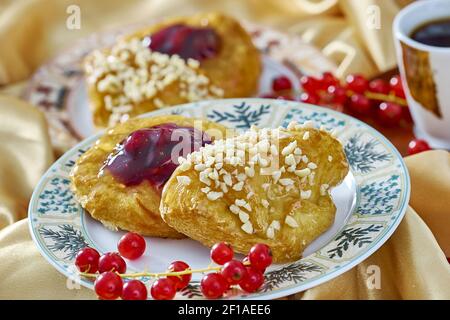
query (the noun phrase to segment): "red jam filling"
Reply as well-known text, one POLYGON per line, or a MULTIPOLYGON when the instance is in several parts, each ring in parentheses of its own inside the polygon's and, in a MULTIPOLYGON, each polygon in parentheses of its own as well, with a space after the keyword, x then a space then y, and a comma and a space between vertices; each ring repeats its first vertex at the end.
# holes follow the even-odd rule
POLYGON ((165 28, 151 35, 149 47, 151 50, 171 55, 176 54, 186 60, 190 58, 200 61, 214 57, 219 52, 220 46, 220 37, 213 29, 204 27, 202 28, 193 27, 181 24, 177 24, 165 28))
POLYGON ((115 152, 110 155, 107 160, 104 169, 108 170, 113 176, 117 180, 127 186, 140 184, 145 179, 160 192, 164 185, 178 165, 178 157, 181 156, 185 157, 190 153, 211 142, 210 138, 203 132, 192 127, 180 127, 173 123, 167 123, 153 127, 137 130, 132 133, 116 147, 115 152))

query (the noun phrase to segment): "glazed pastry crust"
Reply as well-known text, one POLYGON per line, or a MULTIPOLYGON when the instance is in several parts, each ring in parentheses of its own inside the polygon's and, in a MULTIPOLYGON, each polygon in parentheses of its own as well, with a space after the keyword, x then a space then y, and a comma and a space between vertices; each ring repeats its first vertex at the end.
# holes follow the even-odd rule
POLYGON ((107 170, 103 170, 103 174, 98 175, 108 155, 112 152, 116 145, 122 141, 133 131, 166 123, 174 123, 180 126, 194 126, 195 120, 195 127, 204 131, 212 138, 220 138, 225 131, 225 127, 205 120, 198 122, 199 119, 187 118, 180 116, 172 115, 147 118, 132 119, 109 130, 85 153, 78 159, 71 174, 72 188, 77 199, 83 208, 95 219, 100 221, 107 227, 114 230, 121 229, 136 232, 142 235, 159 237, 176 238, 181 238, 185 236, 171 228, 161 219, 159 211, 160 195, 146 179, 140 184, 132 186, 126 186, 118 182, 114 178, 107 170))
MULTIPOLYGON (((270 176, 259 174, 259 166, 255 166, 255 175, 245 181, 243 190, 237 191, 231 190, 215 201, 210 201, 201 189, 204 185, 200 182, 198 173, 192 168, 184 172, 179 166, 164 187, 160 210, 163 218, 170 226, 207 246, 211 246, 220 241, 229 242, 237 252, 246 254, 254 243, 265 243, 271 247, 275 262, 285 262, 299 259, 305 247, 332 225, 334 221, 336 209, 329 192, 321 193, 321 185, 328 184, 330 188, 341 183, 348 172, 348 164, 341 143, 326 132, 315 129, 300 128, 286 131, 290 136, 279 140, 281 150, 294 140, 311 162, 317 164, 313 185, 292 173, 285 174, 295 181, 295 187, 288 192, 278 185, 271 185, 266 191, 263 185, 272 181, 270 176), (249 192, 255 193, 247 201, 251 205, 250 220, 255 231, 250 235, 241 229, 242 222, 236 214, 231 213, 229 207, 238 199, 246 199, 249 192), (273 220, 280 221, 281 229, 276 232, 273 239, 269 239, 266 234, 267 228, 273 220), (295 229, 283 222, 289 214, 297 221, 299 226, 295 229), (190 177, 191 183, 187 186, 180 184, 176 177, 181 175, 190 177), (299 190, 311 190, 310 199, 300 199, 299 190), (267 208, 262 204, 264 198, 270 203, 267 208), (310 138, 305 141, 303 137, 307 130, 310 138)), ((224 165, 225 170, 230 172, 234 170, 234 166, 224 165)))
MULTIPOLYGON (((173 18, 140 30, 125 37, 125 41, 134 38, 143 38, 155 32, 171 25, 181 23, 192 26, 212 27, 221 39, 221 47, 217 55, 200 63, 199 72, 207 77, 212 85, 223 90, 223 95, 211 96, 215 98, 249 97, 256 93, 262 68, 260 58, 260 53, 254 45, 249 35, 235 19, 219 13, 204 13, 186 17, 173 18)), ((104 100, 105 94, 98 91, 95 83, 88 82, 88 92, 95 125, 99 127, 107 126, 111 113, 105 106, 104 100)), ((175 105, 194 101, 181 96, 179 92, 179 83, 176 81, 154 96, 167 106, 175 105)), ((137 115, 158 109, 153 98, 135 104, 129 114, 132 118, 137 115)), ((92 53, 85 60, 86 75, 89 75, 94 57, 92 53)), ((108 53, 110 49, 104 49, 102 53, 108 53)))

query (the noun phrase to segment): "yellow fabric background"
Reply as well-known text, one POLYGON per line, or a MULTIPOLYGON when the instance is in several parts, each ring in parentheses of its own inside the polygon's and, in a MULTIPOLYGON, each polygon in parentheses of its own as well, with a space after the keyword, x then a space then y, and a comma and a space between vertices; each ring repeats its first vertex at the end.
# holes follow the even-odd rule
MULTIPOLYGON (((400 6, 410 1, 378 0, 247 0, 212 1, 202 0, 134 0, 130 1, 108 0, 89 1, 43 0, 0 0, 0 213, 0 299, 86 299, 95 298, 92 292, 86 289, 68 289, 65 277, 61 275, 40 256, 29 235, 26 217, 26 211, 30 195, 40 177, 54 160, 43 115, 27 103, 17 98, 35 68, 76 39, 89 33, 151 18, 207 10, 222 10, 236 17, 278 28, 298 35, 317 46, 340 66, 340 75, 356 71, 371 75, 386 71, 396 66, 391 37, 390 22, 400 6), (82 30, 69 30, 65 27, 66 9, 69 4, 77 4, 81 7, 82 30), (377 5, 381 11, 380 30, 366 27, 368 5, 377 5)), ((445 258, 443 250, 450 256, 450 153, 443 151, 433 151, 406 158, 412 181, 412 196, 406 216, 393 236, 382 248, 361 264, 332 281, 289 298, 296 299, 450 299, 450 268, 445 258), (368 289, 366 283, 369 279, 368 266, 379 266, 381 273, 381 289, 368 289)))

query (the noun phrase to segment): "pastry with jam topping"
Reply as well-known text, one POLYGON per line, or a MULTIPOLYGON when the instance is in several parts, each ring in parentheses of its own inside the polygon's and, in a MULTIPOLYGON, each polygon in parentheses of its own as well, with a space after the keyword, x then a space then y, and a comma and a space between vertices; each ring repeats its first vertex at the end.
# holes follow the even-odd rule
POLYGON ((143 113, 173 105, 209 99, 253 96, 256 92, 261 71, 260 56, 250 37, 237 21, 230 17, 215 13, 209 13, 180 18, 174 18, 136 32, 121 39, 110 48, 94 51, 86 58, 84 66, 88 85, 88 90, 95 126, 102 127, 116 124, 143 113))
POLYGON ((184 236, 167 225, 161 218, 159 211, 160 196, 164 185, 178 165, 178 159, 210 143, 215 139, 225 137, 225 127, 205 120, 195 119, 173 115, 148 118, 132 119, 109 130, 85 153, 78 159, 71 174, 72 187, 77 198, 82 207, 95 219, 100 221, 106 226, 114 230, 120 229, 136 232, 143 235, 173 238, 180 238, 184 236))
POLYGON ((265 243, 271 248, 274 262, 284 262, 298 260, 307 246, 333 224, 336 211, 330 191, 335 186, 341 183, 350 169, 340 142, 325 130, 315 128, 310 121, 300 125, 292 122, 287 128, 269 129, 252 129, 235 137, 217 141, 203 147, 184 158, 165 185, 162 193, 160 210, 163 220, 176 230, 205 245, 210 246, 220 241, 229 242, 237 252, 246 253, 255 243, 265 243), (206 162, 205 155, 210 155, 206 162))

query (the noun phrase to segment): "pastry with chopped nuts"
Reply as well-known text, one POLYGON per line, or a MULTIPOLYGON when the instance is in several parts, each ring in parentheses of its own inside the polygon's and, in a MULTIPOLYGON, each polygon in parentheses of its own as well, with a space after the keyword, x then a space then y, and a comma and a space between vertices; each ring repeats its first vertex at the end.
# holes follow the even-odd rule
MULTIPOLYGON (((185 236, 167 225, 161 218, 159 211, 159 205, 162 188, 172 173, 178 165, 178 156, 184 156, 217 138, 223 138, 226 130, 223 126, 204 120, 173 115, 148 118, 137 118, 118 125, 108 131, 85 153, 78 159, 71 174, 72 188, 77 199, 85 210, 95 219, 100 221, 106 226, 114 230, 121 229, 136 232, 143 235, 173 238, 180 238, 185 236)), ((178 179, 182 184, 184 179, 178 179)))
POLYGON ((309 121, 302 125, 291 123, 287 129, 252 129, 238 136, 224 140, 217 140, 180 160, 182 164, 174 172, 163 189, 160 211, 164 221, 176 230, 205 245, 210 246, 219 241, 225 241, 231 244, 237 252, 246 253, 255 243, 264 243, 270 246, 275 262, 285 262, 299 259, 305 247, 330 227, 334 221, 336 209, 329 191, 335 186, 341 183, 348 172, 349 168, 341 143, 328 132, 314 128, 309 121), (204 155, 208 155, 206 163, 204 155))
POLYGON ((235 19, 222 14, 209 13, 171 19, 138 31, 119 40, 116 44, 109 48, 92 52, 85 60, 84 66, 87 79, 89 95, 95 126, 103 127, 122 122, 131 117, 160 108, 195 101, 218 98, 247 97, 256 93, 261 72, 260 54, 253 44, 251 38, 235 19))

